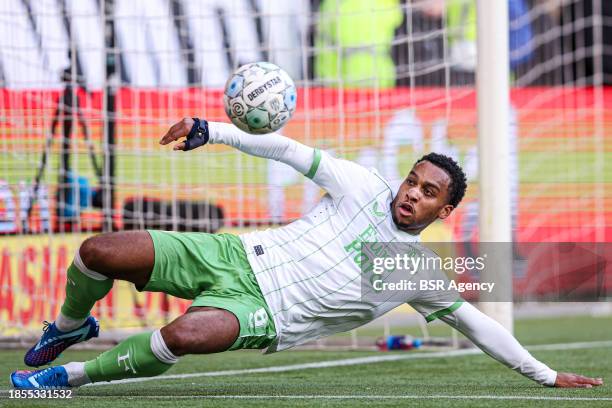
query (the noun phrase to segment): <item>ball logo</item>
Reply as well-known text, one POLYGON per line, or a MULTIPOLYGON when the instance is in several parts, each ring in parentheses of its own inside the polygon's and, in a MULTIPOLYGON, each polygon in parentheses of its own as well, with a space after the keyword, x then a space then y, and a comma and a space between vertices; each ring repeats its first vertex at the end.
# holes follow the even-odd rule
POLYGON ((247 95, 248 100, 252 102, 256 98, 260 95, 264 94, 266 91, 271 89, 276 85, 282 84, 280 77, 275 76, 262 84, 249 93, 247 95))
POLYGON ((239 116, 243 116, 245 112, 244 106, 238 101, 237 101, 233 103, 232 102, 231 108, 234 115, 239 116))
POLYGON ((242 89, 243 102, 248 106, 257 107, 268 100, 271 95, 278 94, 284 91, 287 86, 280 76, 280 75, 275 72, 269 72, 262 77, 261 80, 250 82, 245 80, 246 86, 242 89))

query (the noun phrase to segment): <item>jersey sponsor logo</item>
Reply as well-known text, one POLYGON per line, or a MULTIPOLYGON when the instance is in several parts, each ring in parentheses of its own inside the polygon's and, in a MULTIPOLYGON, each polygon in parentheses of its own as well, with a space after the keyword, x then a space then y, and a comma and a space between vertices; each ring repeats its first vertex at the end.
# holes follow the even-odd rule
POLYGON ((376 229, 372 224, 368 224, 368 226, 349 244, 344 247, 345 251, 350 254, 356 253, 353 259, 358 266, 361 266, 363 259, 361 244, 364 242, 370 242, 377 241, 376 236, 376 229))
POLYGON ((371 274, 370 281, 372 281, 377 275, 373 274, 373 258, 378 257, 384 257, 388 256, 388 252, 385 243, 381 242, 376 242, 380 240, 377 236, 375 227, 371 224, 368 225, 352 242, 344 247, 345 251, 350 254, 355 254, 352 258, 358 267, 360 267, 362 272, 367 274, 371 274), (367 254, 363 252, 362 245, 364 242, 369 242, 373 244, 369 246, 371 253, 367 254))
POLYGON ((253 248, 255 252, 256 255, 259 256, 264 254, 264 251, 262 245, 255 245, 253 248))

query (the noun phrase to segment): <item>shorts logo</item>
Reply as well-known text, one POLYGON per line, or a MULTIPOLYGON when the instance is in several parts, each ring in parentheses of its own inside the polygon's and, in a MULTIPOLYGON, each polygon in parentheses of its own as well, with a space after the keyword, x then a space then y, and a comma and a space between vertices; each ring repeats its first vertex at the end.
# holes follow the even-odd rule
POLYGON ((261 308, 259 309, 253 313, 249 313, 249 325, 251 328, 255 328, 264 327, 267 325, 268 319, 267 313, 265 309, 261 308))
POLYGON ((257 256, 263 255, 264 253, 263 247, 260 245, 255 245, 253 248, 257 256))

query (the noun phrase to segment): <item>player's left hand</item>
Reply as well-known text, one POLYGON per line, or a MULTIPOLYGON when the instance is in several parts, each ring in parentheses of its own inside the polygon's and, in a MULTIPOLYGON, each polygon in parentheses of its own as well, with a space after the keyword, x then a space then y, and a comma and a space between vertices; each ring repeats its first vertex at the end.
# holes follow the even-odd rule
POLYGON ((559 372, 556 379, 554 387, 565 388, 591 388, 595 386, 603 385, 603 378, 592 378, 584 376, 571 373, 561 373, 559 372))
MULTIPOLYGON (((185 137, 187 137, 193 127, 194 121, 191 117, 185 117, 180 121, 172 125, 164 136, 160 139, 159 143, 162 145, 166 145, 179 139, 185 137)), ((185 146, 185 142, 181 142, 174 146, 173 150, 183 150, 185 146)))
POLYGON ((176 144, 173 148, 173 150, 181 150, 186 151, 194 149, 208 143, 209 135, 208 125, 207 121, 197 118, 192 118, 185 117, 181 121, 174 124, 160 140, 160 144, 165 145, 173 141, 175 141, 186 136, 186 140, 176 144))

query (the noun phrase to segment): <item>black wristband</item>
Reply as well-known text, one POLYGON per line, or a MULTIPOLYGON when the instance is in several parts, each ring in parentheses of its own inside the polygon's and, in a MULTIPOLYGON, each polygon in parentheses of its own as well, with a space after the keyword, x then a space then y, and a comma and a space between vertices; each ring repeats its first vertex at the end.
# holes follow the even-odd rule
POLYGON ((209 135, 208 122, 205 120, 201 120, 198 118, 193 118, 194 123, 185 143, 184 151, 192 150, 196 148, 206 144, 209 140, 209 135))

